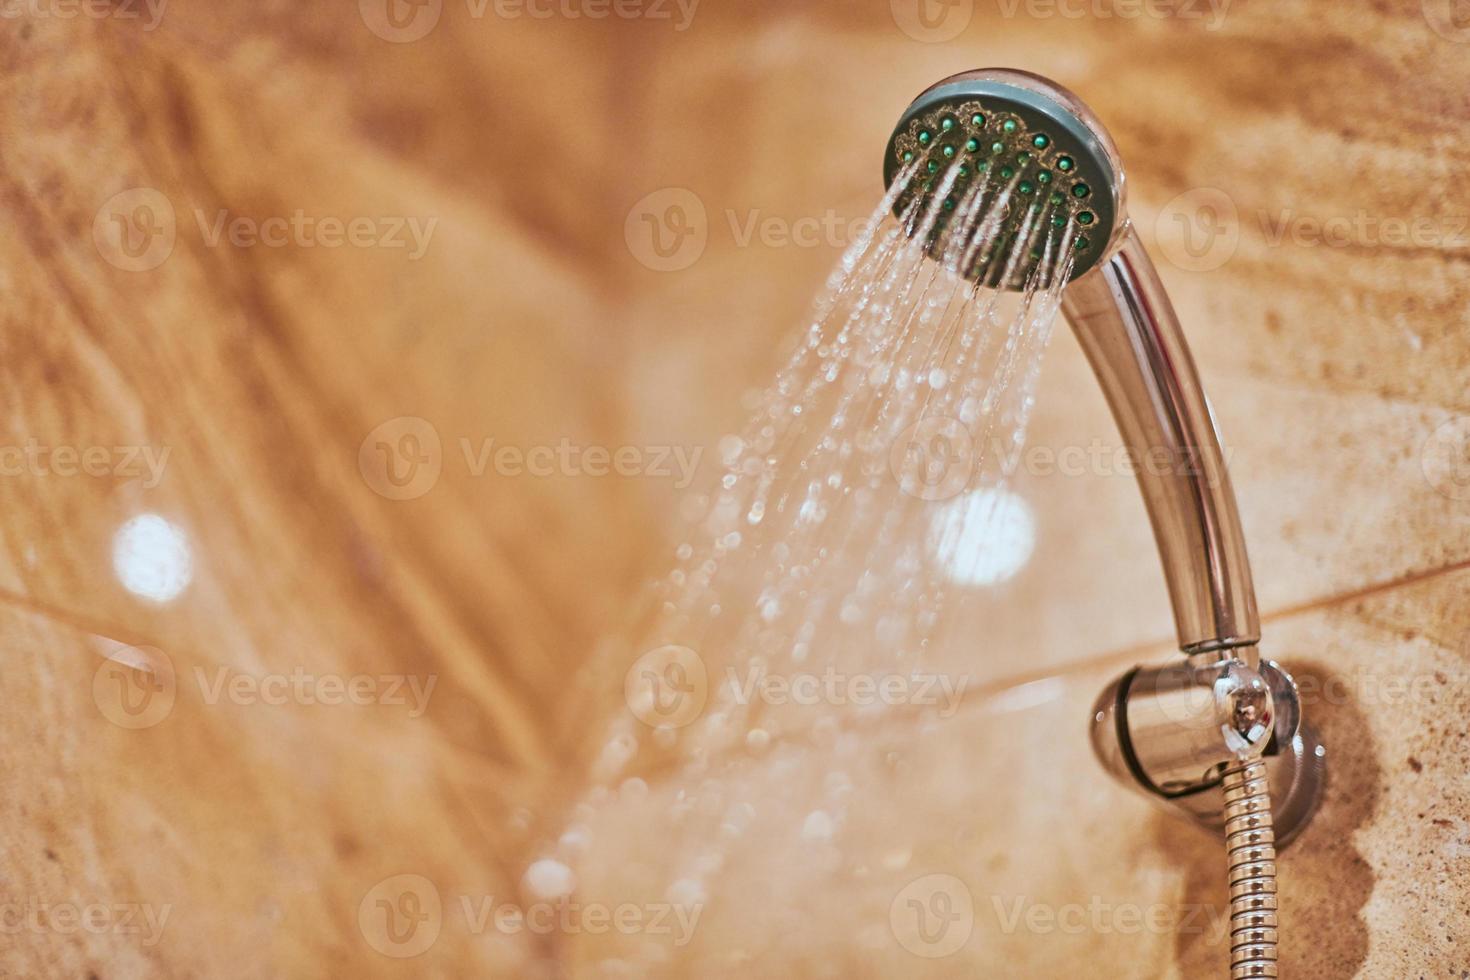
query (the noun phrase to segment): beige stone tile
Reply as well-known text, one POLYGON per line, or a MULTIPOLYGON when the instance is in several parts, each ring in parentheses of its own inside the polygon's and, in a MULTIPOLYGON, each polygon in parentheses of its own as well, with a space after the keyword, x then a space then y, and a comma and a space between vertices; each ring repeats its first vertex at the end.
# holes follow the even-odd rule
MULTIPOLYGON (((1104 782, 1085 751, 1084 712, 1118 649, 1163 643, 1172 631, 1142 508, 1126 477, 1021 478, 1041 531, 1034 561, 1017 579, 957 611, 935 668, 974 678, 973 698, 952 720, 843 711, 831 726, 798 710, 779 717, 767 756, 747 759, 708 732, 706 768, 650 771, 648 796, 566 817, 624 706, 620 678, 638 638, 640 583, 663 568, 675 493, 667 480, 476 477, 459 443, 673 445, 706 451, 739 421, 740 393, 763 382, 841 246, 740 245, 730 220, 861 217, 878 193, 877 150, 904 101, 938 76, 982 64, 1022 64, 1081 90, 1111 127, 1130 166, 1132 210, 1176 299, 1230 447, 1273 651, 1344 677, 1353 696, 1319 705, 1339 774, 1317 825, 1287 854, 1287 965, 1295 975, 1437 976, 1464 945, 1463 642, 1451 574, 1288 617, 1287 612, 1466 561, 1464 503, 1435 492, 1417 472, 1424 439, 1464 409, 1466 284, 1461 243, 1270 244, 1279 218, 1451 218, 1465 212, 1465 49, 1431 30, 1432 3, 1396 9, 1231 5, 1220 24, 1118 16, 1040 17, 980 5, 954 41, 927 45, 900 31, 889 7, 701 5, 688 32, 663 23, 488 17, 447 2, 444 20, 424 42, 392 46, 369 33, 353 9, 171 5, 156 33, 120 23, 31 18, 0 40, 12 94, 0 109, 0 166, 12 234, 0 237, 5 316, 6 443, 170 449, 161 483, 111 477, 1 478, 0 627, 19 669, 7 673, 8 875, 17 893, 51 900, 173 903, 176 927, 148 951, 113 934, 7 945, 11 972, 80 974, 102 962, 124 975, 241 972, 269 947, 271 972, 444 975, 555 970, 590 976, 651 938, 475 931, 459 900, 509 896, 570 820, 589 824, 578 899, 659 902, 673 881, 704 873, 709 900, 692 942, 651 961, 651 974, 936 975, 999 963, 1024 975, 1194 976, 1220 970, 1209 932, 1006 932, 993 902, 1179 909, 1219 900, 1219 849, 1104 782), (181 700, 164 724, 131 733, 97 720, 88 693, 99 655, 88 634, 159 646, 183 669, 435 674, 441 681, 425 726, 181 700), (194 213, 402 213, 439 219, 423 259, 370 250, 212 248, 194 213), (926 961, 899 947, 886 923, 898 888, 933 871, 960 876, 977 900, 975 934, 954 957, 926 961), (178 242, 158 270, 133 274, 107 266, 90 239, 94 217, 115 192, 156 187, 176 211, 178 242), (420 873, 442 898, 441 936, 422 958, 399 961, 368 949, 355 917, 376 881, 420 873), (166 516, 191 544, 193 581, 175 601, 150 605, 119 585, 111 554, 118 526, 143 512, 166 516), (362 477, 358 452, 377 425, 402 415, 427 418, 441 439, 443 473, 421 498, 385 500, 362 477), (697 193, 710 223, 706 254, 686 271, 648 270, 624 239, 630 208, 669 186, 697 193), (1235 251, 1218 268, 1193 270, 1174 248, 1178 194, 1219 187, 1237 210, 1235 251), (1432 687, 1385 707, 1381 672, 1397 663, 1432 687), (756 807, 740 835, 720 828, 741 801, 756 807), (995 693, 1022 674, 1041 686, 995 693)), ((1113 427, 1069 337, 1056 336, 1032 442, 1054 448, 1113 439, 1113 427)), ((875 648, 852 653, 865 669, 884 664, 875 648)))
MULTIPOLYGON (((1005 970, 1016 975, 1202 976, 1222 972, 1228 960, 1223 852, 1218 841, 1108 781, 1092 758, 1085 731, 1090 703, 1121 661, 976 695, 950 720, 900 715, 850 725, 828 707, 816 707, 811 729, 763 750, 691 758, 681 767, 623 788, 580 814, 579 830, 593 843, 581 866, 580 900, 590 903, 687 904, 700 915, 686 943, 674 934, 574 937, 575 961, 591 973, 606 960, 626 960, 654 975, 949 976, 1005 970), (914 934, 910 898, 937 882, 948 896, 929 905, 928 940, 914 934), (969 938, 949 949, 939 917, 942 912, 969 938)), ((1457 572, 1271 622, 1267 649, 1297 673, 1309 718, 1329 748, 1330 781, 1318 815, 1281 862, 1284 972, 1306 976, 1440 975, 1470 935, 1463 903, 1465 828, 1465 618, 1455 601, 1467 578, 1457 572)))

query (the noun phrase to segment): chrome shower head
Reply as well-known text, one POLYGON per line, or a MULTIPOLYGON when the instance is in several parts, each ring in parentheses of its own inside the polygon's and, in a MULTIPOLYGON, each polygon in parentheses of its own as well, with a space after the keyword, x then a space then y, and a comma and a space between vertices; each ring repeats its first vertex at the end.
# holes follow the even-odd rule
POLYGON ((1150 462, 1135 470, 1155 534, 1184 661, 1130 671, 1107 688, 1094 707, 1091 731, 1096 754, 1114 778, 1226 835, 1232 888, 1232 976, 1275 976, 1275 818, 1284 844, 1309 819, 1322 785, 1322 746, 1302 723, 1299 696, 1290 675, 1257 652, 1260 628, 1243 531, 1213 419, 1176 314, 1124 206, 1124 172, 1109 134, 1076 96, 1040 75, 990 68, 954 75, 931 86, 906 108, 885 150, 884 176, 905 234, 922 241, 925 253, 959 276, 994 289, 1028 289, 1067 277, 1060 304, 1096 373, 1133 460, 1150 462))
POLYGON ((1107 255, 1124 221, 1124 174, 1112 141, 1091 111, 1071 92, 1039 75, 1008 69, 983 69, 950 76, 925 89, 904 111, 885 149, 884 180, 888 187, 911 167, 914 175, 895 200, 894 211, 902 218, 918 197, 927 205, 939 193, 945 193, 926 246, 935 259, 946 246, 951 214, 965 210, 965 200, 985 198, 1002 211, 993 219, 960 225, 967 236, 984 234, 991 240, 968 257, 963 274, 987 285, 1018 289, 1041 258, 1046 235, 1069 238, 1057 246, 1073 250, 1070 278, 1080 277, 1107 255), (1026 251, 1018 262, 1003 261, 1018 247, 1026 251))
POLYGON ((1016 243, 1038 225, 1037 214, 1065 218, 1073 258, 1060 305, 1092 364, 1134 459, 1164 462, 1136 469, 1161 554, 1183 652, 1234 651, 1251 660, 1260 633, 1252 582, 1235 500, 1210 412, 1182 330, 1160 279, 1125 211, 1124 171, 1111 137, 1079 97, 1042 76, 1010 69, 983 69, 950 76, 927 88, 903 113, 885 154, 885 176, 890 182, 910 178, 896 193, 894 208, 911 236, 927 232, 926 251, 939 261, 952 261, 954 238, 976 239, 978 255, 955 270, 987 286, 1015 289, 1028 283, 1025 258, 1036 268, 1037 256, 1017 253, 1016 243), (933 222, 912 220, 914 197, 929 204, 933 222), (987 221, 945 220, 946 213, 965 219, 988 207, 987 221), (960 186, 971 188, 952 210, 938 196, 961 197, 960 186))

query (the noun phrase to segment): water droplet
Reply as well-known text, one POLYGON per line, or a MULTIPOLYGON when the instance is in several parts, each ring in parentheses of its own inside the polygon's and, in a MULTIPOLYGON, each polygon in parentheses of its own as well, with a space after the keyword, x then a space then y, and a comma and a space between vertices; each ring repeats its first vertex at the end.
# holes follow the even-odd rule
POLYGON ((552 900, 568 896, 575 890, 577 882, 574 872, 566 864, 554 859, 544 858, 533 863, 525 873, 522 884, 531 895, 541 900, 552 900))
POLYGON ((733 466, 739 459, 745 447, 744 442, 740 436, 731 434, 723 437, 719 440, 717 447, 722 463, 727 466, 733 466))
POLYGON ((887 852, 882 859, 882 866, 889 871, 901 871, 909 865, 912 857, 912 850, 908 847, 898 847, 887 852))
POLYGON ((687 907, 701 905, 708 900, 704 885, 698 880, 691 878, 681 878, 672 883, 665 893, 666 900, 673 905, 687 907))
POLYGON ((764 752, 768 747, 770 743, 770 736, 768 732, 763 729, 757 728, 747 733, 746 740, 746 745, 753 753, 760 754, 764 752))
MULTIPOLYGON (((618 773, 636 754, 638 745, 636 737, 628 733, 620 733, 604 745, 596 766, 597 771, 606 778, 618 773)), ((635 711, 642 709, 651 713, 653 706, 651 702, 646 706, 633 705, 635 711)))
POLYGON ((580 856, 586 853, 590 845, 590 834, 585 827, 575 826, 565 831, 558 840, 558 846, 569 856, 580 856))
POLYGON ((722 834, 728 837, 737 837, 743 834, 749 827, 753 821, 756 814, 755 808, 750 803, 739 803, 729 808, 723 816, 720 828, 722 834))
POLYGON ((813 841, 826 841, 832 837, 834 830, 833 820, 829 814, 820 809, 809 814, 804 821, 801 833, 803 839, 813 841))

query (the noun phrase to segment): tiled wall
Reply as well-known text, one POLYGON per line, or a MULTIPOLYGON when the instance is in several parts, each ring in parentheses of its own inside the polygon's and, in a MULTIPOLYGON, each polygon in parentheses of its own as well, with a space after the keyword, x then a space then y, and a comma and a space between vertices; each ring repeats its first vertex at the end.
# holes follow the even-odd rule
MULTIPOLYGON (((666 564, 674 479, 476 474, 464 446, 586 444, 704 448, 739 421, 742 392, 765 381, 856 221, 877 199, 882 140, 905 101, 937 77, 982 64, 1027 67, 1075 88, 1107 122, 1130 169, 1129 205, 1184 321, 1230 455, 1265 619, 1265 649, 1314 685, 1305 708, 1330 746, 1331 782, 1320 815, 1282 860, 1285 975, 1448 978, 1470 968, 1466 699, 1470 490, 1439 462, 1465 460, 1470 169, 1470 29, 1440 0, 1389 10, 1324 3, 1192 5, 977 3, 824 5, 703 3, 663 16, 539 17, 445 1, 434 29, 416 42, 374 36, 370 7, 168 6, 158 22, 26 15, 0 37, 12 94, 0 107, 0 172, 10 232, 0 237, 7 444, 169 450, 159 481, 121 473, 5 477, 0 619, 14 665, 4 676, 6 880, 12 902, 170 906, 158 943, 118 930, 22 930, 0 958, 17 975, 282 975, 345 971, 360 975, 1220 976, 1224 859, 1218 844, 1108 783, 1088 755, 1086 709, 1108 675, 1168 649, 1172 627, 1145 516, 1131 477, 1105 469, 1017 475, 1037 522, 1036 553, 1018 576, 963 603, 934 665, 976 685, 952 716, 897 712, 712 753, 701 768, 658 769, 578 812, 610 722, 623 715, 621 640, 636 634, 641 584, 666 564), (577 899, 609 906, 696 901, 703 912, 687 943, 658 933, 467 931, 457 896, 523 896, 523 874, 569 824, 578 828, 577 899), (200 677, 297 671, 438 678, 430 711, 207 701, 200 677), (389 247, 242 246, 210 241, 218 214, 257 220, 296 213, 438 219, 421 259, 389 247), (361 922, 378 882, 402 873, 433 881, 444 928, 419 957, 383 956, 361 922), (113 554, 120 525, 159 514, 187 541, 189 585, 163 604, 126 590, 113 554), (174 672, 172 711, 139 730, 116 724, 95 684, 120 644, 161 650, 174 672), (156 267, 132 270, 94 239, 116 195, 140 187, 168 200, 176 241, 156 267), (696 261, 659 272, 640 237, 640 201, 673 187, 704 210, 706 244, 696 261), (398 443, 408 416, 427 420, 440 442, 438 479, 404 500, 371 475, 372 435, 398 443), (936 882, 969 901, 967 940, 952 949, 904 942, 893 911, 936 882), (741 239, 751 219, 791 227, 806 217, 838 229, 811 246, 741 239)), ((1047 356, 1031 445, 1055 449, 1116 445, 1114 426, 1073 340, 1060 329, 1047 356)))

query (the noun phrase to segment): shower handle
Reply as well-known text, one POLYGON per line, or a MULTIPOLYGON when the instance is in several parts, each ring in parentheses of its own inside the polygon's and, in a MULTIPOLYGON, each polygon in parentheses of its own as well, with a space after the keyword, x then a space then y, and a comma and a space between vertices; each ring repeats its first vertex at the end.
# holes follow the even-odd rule
POLYGON ((1260 627, 1248 557, 1234 493, 1210 408, 1177 317, 1137 231, 1126 220, 1117 232, 1105 260, 1066 287, 1062 308, 1098 379, 1129 452, 1154 533, 1174 613, 1179 647, 1185 656, 1159 666, 1135 668, 1111 683, 1096 702, 1092 722, 1092 742, 1105 768, 1122 783, 1181 810, 1200 823, 1222 833, 1225 774, 1263 757, 1275 802, 1278 841, 1284 845, 1310 817, 1322 783, 1324 751, 1310 728, 1303 728, 1297 687, 1288 672, 1258 654, 1260 627))
POLYGON ((1174 310, 1132 224, 1127 223, 1109 259, 1070 284, 1062 296, 1063 310, 1098 378, 1129 451, 1154 532, 1172 604, 1180 649, 1187 654, 1231 649, 1253 667, 1260 631, 1250 568, 1235 499, 1209 406, 1174 310))

